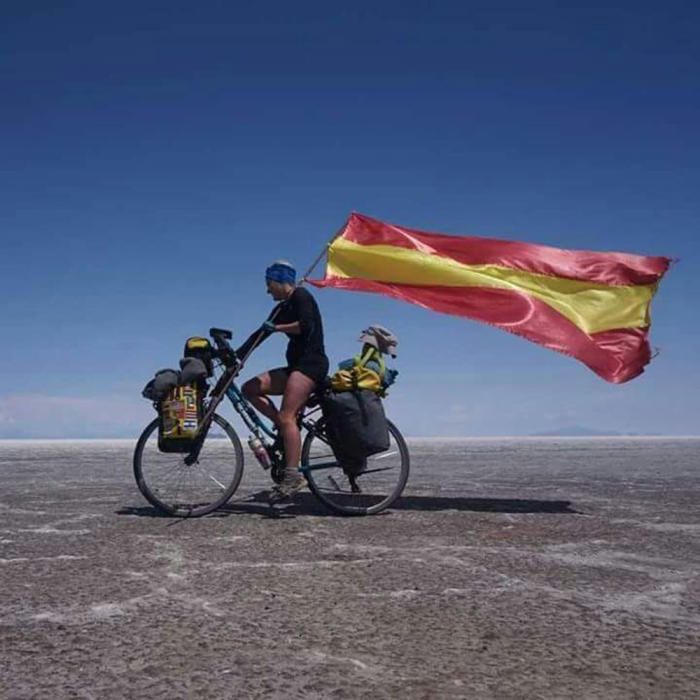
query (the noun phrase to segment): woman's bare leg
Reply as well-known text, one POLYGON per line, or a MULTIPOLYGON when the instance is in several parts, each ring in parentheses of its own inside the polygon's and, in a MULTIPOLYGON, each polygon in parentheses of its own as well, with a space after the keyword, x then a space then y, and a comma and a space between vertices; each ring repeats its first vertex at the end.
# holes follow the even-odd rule
POLYGON ((279 413, 277 408, 267 397, 267 395, 284 395, 288 379, 288 375, 286 371, 282 369, 274 369, 263 373, 247 381, 242 387, 242 393, 253 405, 258 411, 268 418, 277 426, 279 426, 279 413))
POLYGON ((293 371, 289 376, 285 387, 281 407, 278 414, 279 418, 278 425, 284 441, 286 470, 288 475, 295 473, 299 465, 301 453, 301 441, 299 428, 297 422, 297 415, 304 405, 315 386, 315 381, 299 371, 293 371))

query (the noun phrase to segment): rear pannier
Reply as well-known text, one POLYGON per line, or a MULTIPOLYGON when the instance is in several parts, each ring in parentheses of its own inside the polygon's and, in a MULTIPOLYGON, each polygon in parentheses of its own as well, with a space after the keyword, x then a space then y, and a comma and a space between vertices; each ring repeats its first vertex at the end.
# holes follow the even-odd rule
POLYGON ((350 475, 360 473, 366 466, 366 457, 389 449, 390 440, 387 423, 381 399, 375 392, 368 390, 358 390, 338 393, 330 393, 323 398, 322 405, 323 414, 326 421, 326 434, 330 445, 338 461, 346 472, 350 475))

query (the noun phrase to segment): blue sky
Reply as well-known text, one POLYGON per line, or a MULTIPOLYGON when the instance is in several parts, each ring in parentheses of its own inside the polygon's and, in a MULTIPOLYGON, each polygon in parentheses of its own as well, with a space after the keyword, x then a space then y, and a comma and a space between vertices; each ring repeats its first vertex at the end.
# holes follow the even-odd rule
MULTIPOLYGON (((681 258, 665 279, 653 304, 652 344, 662 351, 642 376, 623 386, 609 385, 575 361, 489 327, 371 295, 314 289, 324 316, 329 355, 333 363, 355 352, 358 330, 379 321, 400 336, 399 382, 386 407, 408 435, 521 435, 575 425, 626 432, 699 434, 700 402, 698 313, 700 150, 700 52, 695 31, 700 13, 692 3, 588 5, 425 2, 243 4, 205 1, 198 3, 4 3, 0 16, 1 145, 0 196, 2 359, 0 366, 0 437, 136 436, 152 410, 139 391, 155 369, 176 365, 184 339, 218 324, 244 337, 261 322, 272 304, 264 292, 263 273, 269 261, 283 256, 304 270, 352 210, 413 228, 529 241, 567 248, 624 251, 681 258)), ((284 341, 276 336, 250 360, 245 376, 282 362, 284 341)))

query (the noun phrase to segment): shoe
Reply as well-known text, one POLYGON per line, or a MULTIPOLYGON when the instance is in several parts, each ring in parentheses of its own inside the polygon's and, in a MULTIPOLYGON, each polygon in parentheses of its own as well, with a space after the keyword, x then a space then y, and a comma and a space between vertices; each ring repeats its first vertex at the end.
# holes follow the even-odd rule
POLYGON ((269 500, 270 503, 276 503, 287 499, 293 496, 304 488, 306 482, 302 475, 297 472, 290 473, 286 473, 283 480, 278 484, 273 487, 269 500))

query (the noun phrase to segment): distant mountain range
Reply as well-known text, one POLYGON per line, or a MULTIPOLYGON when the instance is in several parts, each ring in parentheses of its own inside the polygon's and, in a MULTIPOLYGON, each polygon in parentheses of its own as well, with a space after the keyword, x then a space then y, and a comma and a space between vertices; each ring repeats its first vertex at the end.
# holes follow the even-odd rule
POLYGON ((602 437, 625 436, 633 437, 636 436, 649 436, 655 434, 649 433, 625 433, 608 430, 602 430, 581 426, 568 426, 557 429, 548 431, 533 433, 530 436, 537 437, 602 437))

